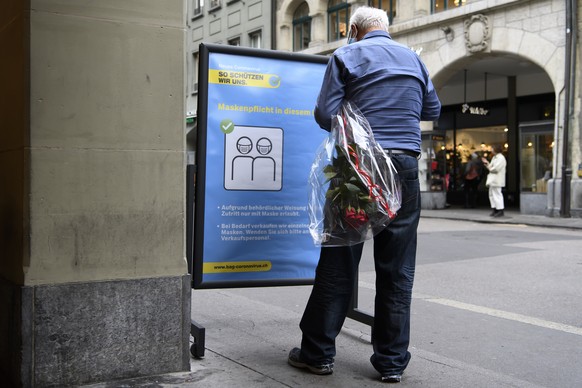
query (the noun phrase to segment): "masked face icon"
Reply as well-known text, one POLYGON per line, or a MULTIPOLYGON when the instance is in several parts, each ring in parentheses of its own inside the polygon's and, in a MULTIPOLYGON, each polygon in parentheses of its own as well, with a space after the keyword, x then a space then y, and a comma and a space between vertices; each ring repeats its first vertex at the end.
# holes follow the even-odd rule
POLYGON ((253 147, 251 139, 245 136, 243 137, 242 137, 238 140, 236 145, 238 150, 241 154, 247 154, 251 151, 253 147))
POLYGON ((272 145, 271 141, 267 138, 263 137, 264 138, 259 139, 257 143, 257 151, 262 155, 266 155, 270 153, 272 149, 272 145))

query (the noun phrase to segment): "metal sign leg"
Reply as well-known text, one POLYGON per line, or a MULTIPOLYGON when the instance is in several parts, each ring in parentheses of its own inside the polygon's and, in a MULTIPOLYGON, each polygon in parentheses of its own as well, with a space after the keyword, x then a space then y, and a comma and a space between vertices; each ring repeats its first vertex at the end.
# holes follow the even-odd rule
POLYGON ((190 332, 194 339, 194 342, 190 348, 190 352, 194 358, 203 358, 205 350, 205 328, 199 324, 192 320, 191 321, 191 330, 190 332))
POLYGON ((355 278, 355 283, 353 292, 352 297, 348 311, 347 317, 368 325, 371 327, 373 327, 374 316, 357 308, 358 306, 358 289, 359 277, 357 272, 355 278))

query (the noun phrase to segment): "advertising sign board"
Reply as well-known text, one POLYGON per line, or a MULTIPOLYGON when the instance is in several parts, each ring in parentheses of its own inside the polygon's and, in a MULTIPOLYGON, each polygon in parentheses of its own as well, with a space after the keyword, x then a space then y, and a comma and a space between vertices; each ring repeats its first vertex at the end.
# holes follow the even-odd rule
POLYGON ((327 62, 327 57, 221 45, 201 44, 199 54, 199 68, 197 128, 196 183, 194 204, 193 288, 220 288, 312 284, 319 251, 314 244, 308 229, 309 219, 307 211, 308 177, 317 149, 327 134, 314 122, 313 111, 327 62))

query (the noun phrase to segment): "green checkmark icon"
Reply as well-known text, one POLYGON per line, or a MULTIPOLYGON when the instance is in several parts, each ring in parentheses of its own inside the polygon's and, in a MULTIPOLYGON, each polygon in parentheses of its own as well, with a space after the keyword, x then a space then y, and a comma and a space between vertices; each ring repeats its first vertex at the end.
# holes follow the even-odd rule
POLYGON ((220 129, 223 133, 228 134, 229 134, 232 132, 233 132, 235 125, 232 120, 228 119, 225 119, 220 122, 220 129))

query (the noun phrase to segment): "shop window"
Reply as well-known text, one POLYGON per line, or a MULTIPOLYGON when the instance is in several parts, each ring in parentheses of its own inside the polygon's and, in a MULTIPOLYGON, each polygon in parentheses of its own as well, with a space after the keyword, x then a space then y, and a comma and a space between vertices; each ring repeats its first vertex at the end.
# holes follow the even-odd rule
POLYGON ((508 129, 504 126, 490 126, 486 127, 469 128, 446 131, 446 143, 445 156, 447 168, 447 187, 448 191, 462 191, 464 182, 463 177, 467 164, 471 158, 471 154, 475 153, 479 158, 484 157, 491 160, 491 151, 494 145, 501 145, 504 150, 508 150, 509 146, 507 138, 508 129))
POLYGON ((395 16, 396 18, 396 8, 397 0, 369 0, 368 3, 369 6, 381 9, 385 11, 387 13, 389 20, 390 26, 392 23, 395 16))
POLYGON ((328 41, 331 42, 343 39, 347 37, 350 13, 350 5, 342 0, 330 0, 328 4, 328 41))
POLYGON ((447 154, 445 143, 445 138, 444 134, 434 134, 423 134, 422 139, 422 152, 421 163, 427 164, 419 164, 420 177, 421 177, 420 183, 421 191, 442 192, 446 191, 448 185, 447 154))
POLYGON ((193 53, 192 62, 192 70, 191 74, 192 82, 192 94, 196 94, 198 91, 198 80, 199 54, 200 53, 197 52, 193 53))
POLYGON ((303 1, 296 10, 293 16, 293 50, 296 51, 307 49, 309 46, 311 34, 311 17, 309 17, 309 7, 307 3, 303 1))
POLYGON ((194 16, 197 16, 202 14, 202 12, 204 4, 204 0, 194 0, 194 8, 193 12, 194 16))
POLYGON ((256 31, 249 34, 249 37, 250 47, 255 48, 261 48, 261 46, 262 34, 260 30, 258 31, 256 31))
POLYGON ((431 9, 432 13, 436 13, 456 8, 465 5, 467 2, 467 0, 431 0, 431 9))
POLYGON ((554 141, 553 130, 553 122, 544 126, 536 125, 530 126, 524 125, 520 126, 520 164, 521 168, 520 175, 520 190, 523 192, 532 192, 547 193, 547 182, 551 178, 554 141))

